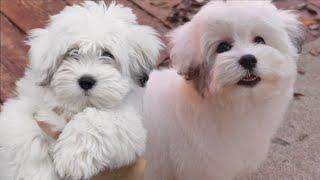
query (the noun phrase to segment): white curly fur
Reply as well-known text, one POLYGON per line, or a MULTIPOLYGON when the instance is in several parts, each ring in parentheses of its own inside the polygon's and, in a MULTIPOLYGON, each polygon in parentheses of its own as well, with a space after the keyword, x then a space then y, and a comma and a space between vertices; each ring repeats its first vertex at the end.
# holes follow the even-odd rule
POLYGON ((80 5, 68 6, 60 13, 51 17, 48 25, 43 29, 36 29, 32 31, 28 43, 30 47, 30 64, 23 78, 17 82, 17 97, 10 99, 4 104, 0 117, 0 180, 58 180, 67 178, 74 179, 88 179, 102 170, 115 168, 132 163, 139 156, 143 155, 145 144, 146 133, 141 122, 143 83, 143 77, 147 76, 155 64, 162 46, 157 34, 153 29, 147 26, 138 25, 135 16, 130 9, 118 4, 112 3, 108 6, 102 2, 98 3, 87 1, 80 5), (54 131, 63 131, 56 142, 39 128, 36 120, 49 124, 54 131), (85 75, 89 75, 95 79, 96 83, 92 89, 85 91, 78 85, 78 79, 85 75), (108 51, 112 56, 102 55, 108 51), (59 108, 59 113, 53 109, 59 108))

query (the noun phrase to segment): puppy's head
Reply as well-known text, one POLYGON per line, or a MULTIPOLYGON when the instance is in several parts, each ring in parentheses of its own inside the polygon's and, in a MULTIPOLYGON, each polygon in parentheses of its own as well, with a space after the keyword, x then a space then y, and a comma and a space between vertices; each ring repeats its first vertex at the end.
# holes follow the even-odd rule
POLYGON ((269 1, 217 1, 209 3, 200 10, 191 21, 169 34, 171 38, 171 57, 174 67, 188 80, 192 82, 201 95, 210 95, 219 94, 219 96, 227 95, 229 97, 233 95, 266 97, 266 95, 271 95, 278 92, 282 89, 293 85, 296 74, 296 63, 299 47, 298 47, 301 37, 300 24, 295 15, 288 11, 279 10, 269 1))
POLYGON ((108 6, 102 2, 99 4, 87 1, 81 6, 77 5, 70 7, 66 7, 61 13, 51 17, 49 25, 43 29, 36 29, 31 32, 29 43, 31 47, 30 52, 30 68, 32 72, 36 73, 39 78, 39 84, 50 88, 60 100, 65 103, 86 106, 105 107, 112 106, 121 101, 133 88, 143 87, 148 79, 149 73, 154 66, 159 54, 159 51, 162 46, 157 34, 152 28, 145 26, 138 25, 136 21, 136 16, 132 13, 131 9, 113 3, 108 6))

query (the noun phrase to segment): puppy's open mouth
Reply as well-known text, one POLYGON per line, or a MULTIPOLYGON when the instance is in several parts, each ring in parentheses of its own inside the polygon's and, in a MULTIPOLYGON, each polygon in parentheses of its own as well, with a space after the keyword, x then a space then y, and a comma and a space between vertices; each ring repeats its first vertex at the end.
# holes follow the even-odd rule
POLYGON ((237 83, 238 85, 252 87, 259 83, 261 80, 262 79, 258 76, 252 73, 248 73, 246 76, 242 77, 238 83, 237 83))

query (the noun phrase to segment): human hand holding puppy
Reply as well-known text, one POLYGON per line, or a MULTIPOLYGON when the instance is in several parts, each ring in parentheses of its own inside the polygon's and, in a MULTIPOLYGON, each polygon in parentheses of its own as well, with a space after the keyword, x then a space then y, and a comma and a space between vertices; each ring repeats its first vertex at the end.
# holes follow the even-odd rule
POLYGON ((40 128, 43 132, 54 140, 57 140, 60 134, 66 123, 70 121, 70 117, 63 117, 62 114, 61 110, 57 107, 56 107, 52 109, 49 108, 38 110, 33 114, 34 119, 37 123, 40 128))

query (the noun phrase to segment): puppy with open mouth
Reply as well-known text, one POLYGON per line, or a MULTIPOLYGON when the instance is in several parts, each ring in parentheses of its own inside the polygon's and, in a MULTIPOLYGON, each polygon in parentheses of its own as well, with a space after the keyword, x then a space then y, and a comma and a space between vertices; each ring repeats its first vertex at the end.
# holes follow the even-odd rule
POLYGON ((145 180, 191 180, 200 179, 229 180, 256 167, 266 158, 271 137, 283 119, 288 106, 293 94, 293 88, 296 77, 296 65, 301 37, 300 23, 292 12, 277 9, 270 1, 212 1, 207 4, 194 16, 192 20, 169 34, 171 50, 170 55, 174 69, 156 71, 151 74, 144 99, 145 103, 145 125, 148 131, 146 154, 147 165, 145 172, 145 180))
POLYGON ((82 5, 67 7, 60 13, 51 17, 50 22, 45 28, 32 30, 28 43, 30 47, 30 64, 23 78, 17 82, 17 97, 8 100, 3 106, 0 118, 0 180, 33 180, 88 179, 105 169, 109 170, 127 165, 133 162, 144 153, 146 133, 142 123, 142 96, 149 73, 155 65, 162 44, 157 34, 151 27, 139 25, 131 9, 118 4, 112 3, 108 5, 102 2, 85 1, 82 5), (62 131, 59 136, 55 132, 62 131))

